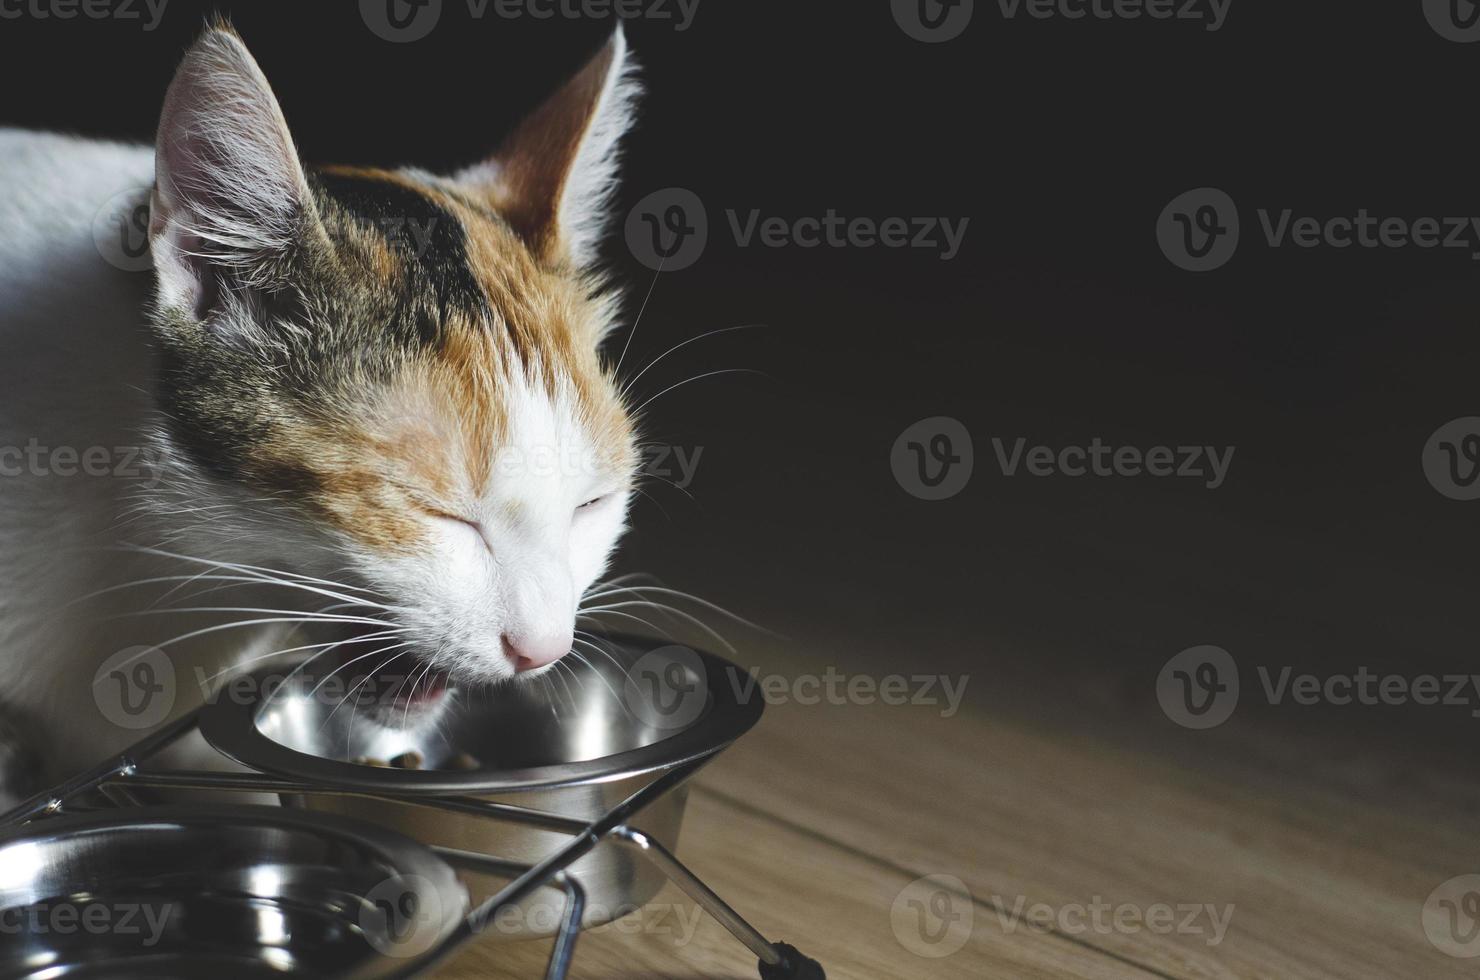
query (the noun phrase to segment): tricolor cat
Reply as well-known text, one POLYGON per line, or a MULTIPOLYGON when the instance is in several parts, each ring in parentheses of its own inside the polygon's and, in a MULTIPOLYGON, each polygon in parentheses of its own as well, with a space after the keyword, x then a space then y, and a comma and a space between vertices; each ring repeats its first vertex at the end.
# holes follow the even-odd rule
POLYGON ((579 603, 600 577, 623 530, 639 459, 630 410, 599 347, 619 316, 615 294, 593 268, 637 87, 621 33, 514 131, 492 158, 455 174, 303 165, 269 83, 236 33, 216 25, 190 48, 166 95, 154 148, 0 129, 0 340, 6 355, 0 426, 0 806, 120 749, 142 735, 100 711, 99 668, 126 650, 162 650, 176 669, 173 715, 200 701, 212 678, 283 650, 332 651, 360 675, 396 669, 403 678, 391 716, 435 711, 447 678, 475 685, 547 671, 582 641, 574 628, 579 603), (93 230, 97 213, 120 194, 136 196, 154 273, 128 272, 103 260, 93 230), (135 448, 139 466, 119 464, 135 448))

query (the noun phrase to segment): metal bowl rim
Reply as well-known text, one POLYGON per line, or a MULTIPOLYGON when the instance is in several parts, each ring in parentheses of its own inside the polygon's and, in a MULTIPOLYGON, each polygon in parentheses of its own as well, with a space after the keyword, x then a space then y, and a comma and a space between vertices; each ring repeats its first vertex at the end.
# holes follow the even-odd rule
MULTIPOLYGON (((669 769, 720 752, 756 724, 764 711, 763 700, 757 696, 742 698, 737 694, 751 675, 733 662, 701 650, 693 650, 704 665, 710 700, 707 711, 693 724, 648 745, 589 760, 502 771, 397 770, 368 767, 299 752, 268 737, 256 724, 260 702, 221 698, 203 707, 198 724, 203 737, 219 752, 248 768, 330 788, 345 788, 379 794, 426 795, 480 795, 554 789, 637 776, 669 769), (734 678, 734 684, 718 683, 722 675, 734 678)), ((612 634, 613 642, 652 647, 656 640, 612 634)), ((273 670, 262 670, 251 676, 272 677, 273 670)))
POLYGON ((174 823, 189 826, 219 827, 223 831, 233 825, 269 826, 331 834, 377 852, 402 877, 419 877, 434 886, 443 899, 445 917, 439 939, 446 939, 462 922, 470 906, 469 896, 453 868, 433 851, 416 840, 379 825, 344 816, 277 806, 250 804, 170 804, 63 814, 0 830, 0 848, 27 841, 72 836, 93 831, 123 831, 142 826, 174 823))

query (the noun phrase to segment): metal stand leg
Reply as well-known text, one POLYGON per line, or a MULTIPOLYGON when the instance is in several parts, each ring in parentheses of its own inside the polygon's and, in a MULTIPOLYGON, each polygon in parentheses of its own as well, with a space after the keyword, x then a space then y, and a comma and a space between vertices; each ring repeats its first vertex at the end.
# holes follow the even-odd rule
POLYGON ((576 880, 568 876, 563 876, 562 884, 566 892, 566 905, 562 924, 557 934, 546 974, 546 980, 565 980, 573 955, 575 943, 581 927, 585 904, 585 892, 576 880))
MULTIPOLYGON (((573 957, 575 945, 582 925, 586 901, 585 890, 573 877, 562 871, 555 874, 546 884, 560 887, 566 893, 562 921, 557 931, 546 973, 546 980, 565 980, 573 957)), ((453 865, 470 871, 508 878, 527 872, 530 866, 506 861, 491 856, 434 845, 431 849, 453 865)), ((467 917, 466 924, 470 935, 475 937, 501 905, 495 895, 467 917)))
POLYGON ((636 849, 657 867, 687 895, 706 911, 758 957, 762 980, 824 980, 825 975, 819 963, 804 956, 789 945, 771 943, 659 842, 639 830, 623 826, 611 831, 612 839, 636 849))

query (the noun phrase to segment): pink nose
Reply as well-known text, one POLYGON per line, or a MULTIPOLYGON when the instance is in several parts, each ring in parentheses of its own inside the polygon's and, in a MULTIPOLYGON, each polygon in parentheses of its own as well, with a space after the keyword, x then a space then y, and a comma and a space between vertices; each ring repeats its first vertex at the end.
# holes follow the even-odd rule
POLYGON ((572 638, 569 634, 553 637, 531 637, 525 636, 515 637, 505 633, 502 637, 503 652, 519 673, 543 667, 556 661, 569 652, 572 646, 572 638))

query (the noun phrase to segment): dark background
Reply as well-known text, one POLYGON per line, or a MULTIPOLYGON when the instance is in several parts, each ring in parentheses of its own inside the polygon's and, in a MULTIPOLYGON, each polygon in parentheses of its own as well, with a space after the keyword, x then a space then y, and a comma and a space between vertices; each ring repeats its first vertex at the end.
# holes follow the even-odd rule
MULTIPOLYGON (((1418 0, 1370 5, 1234 3, 1220 32, 1194 22, 1003 19, 996 3, 980 2, 965 34, 944 44, 920 44, 897 27, 886 0, 817 3, 702 0, 688 30, 642 19, 628 27, 649 88, 630 146, 620 212, 658 188, 688 187, 708 208, 710 245, 695 266, 659 276, 626 360, 631 367, 706 329, 765 323, 689 345, 642 377, 646 394, 708 370, 759 369, 684 384, 652 405, 650 434, 703 452, 690 497, 656 482, 639 508, 621 567, 646 570, 760 620, 840 664, 872 656, 907 671, 970 670, 980 705, 1005 692, 1038 708, 1092 706, 1166 727, 1155 707, 1155 675, 1170 655, 1201 642, 1227 647, 1242 664, 1349 673, 1361 664, 1406 674, 1472 669, 1480 504, 1449 501, 1427 483, 1419 461, 1426 439, 1443 422, 1480 412, 1476 332, 1477 270, 1468 250, 1267 248, 1254 209, 1313 215, 1476 215, 1473 96, 1480 46, 1447 42, 1428 26, 1418 0), (1236 446, 1228 482, 1214 491, 1191 479, 1002 476, 992 437, 1036 443, 1236 446), (969 217, 963 248, 951 262, 926 249, 737 247, 725 227, 729 208, 772 216, 969 217), (1201 185, 1223 188, 1240 204, 1245 237, 1231 263, 1205 275, 1178 270, 1159 251, 1153 225, 1173 196, 1201 185), (913 498, 892 477, 889 450, 906 425, 937 414, 959 418, 975 439, 976 471, 964 492, 941 503, 913 498)), ((391 44, 368 30, 354 2, 171 3, 154 32, 126 20, 0 18, 0 122, 148 140, 173 67, 210 9, 228 10, 278 93, 308 160, 452 167, 476 160, 604 39, 610 20, 471 18, 463 0, 448 0, 438 27, 416 43, 391 44)), ((1352 737, 1393 738, 1475 724, 1467 708, 1344 708, 1352 737)), ((619 223, 609 256, 630 287, 634 315, 654 277, 625 251, 619 223)), ((1277 726, 1327 725, 1330 712, 1267 709, 1277 726)))

